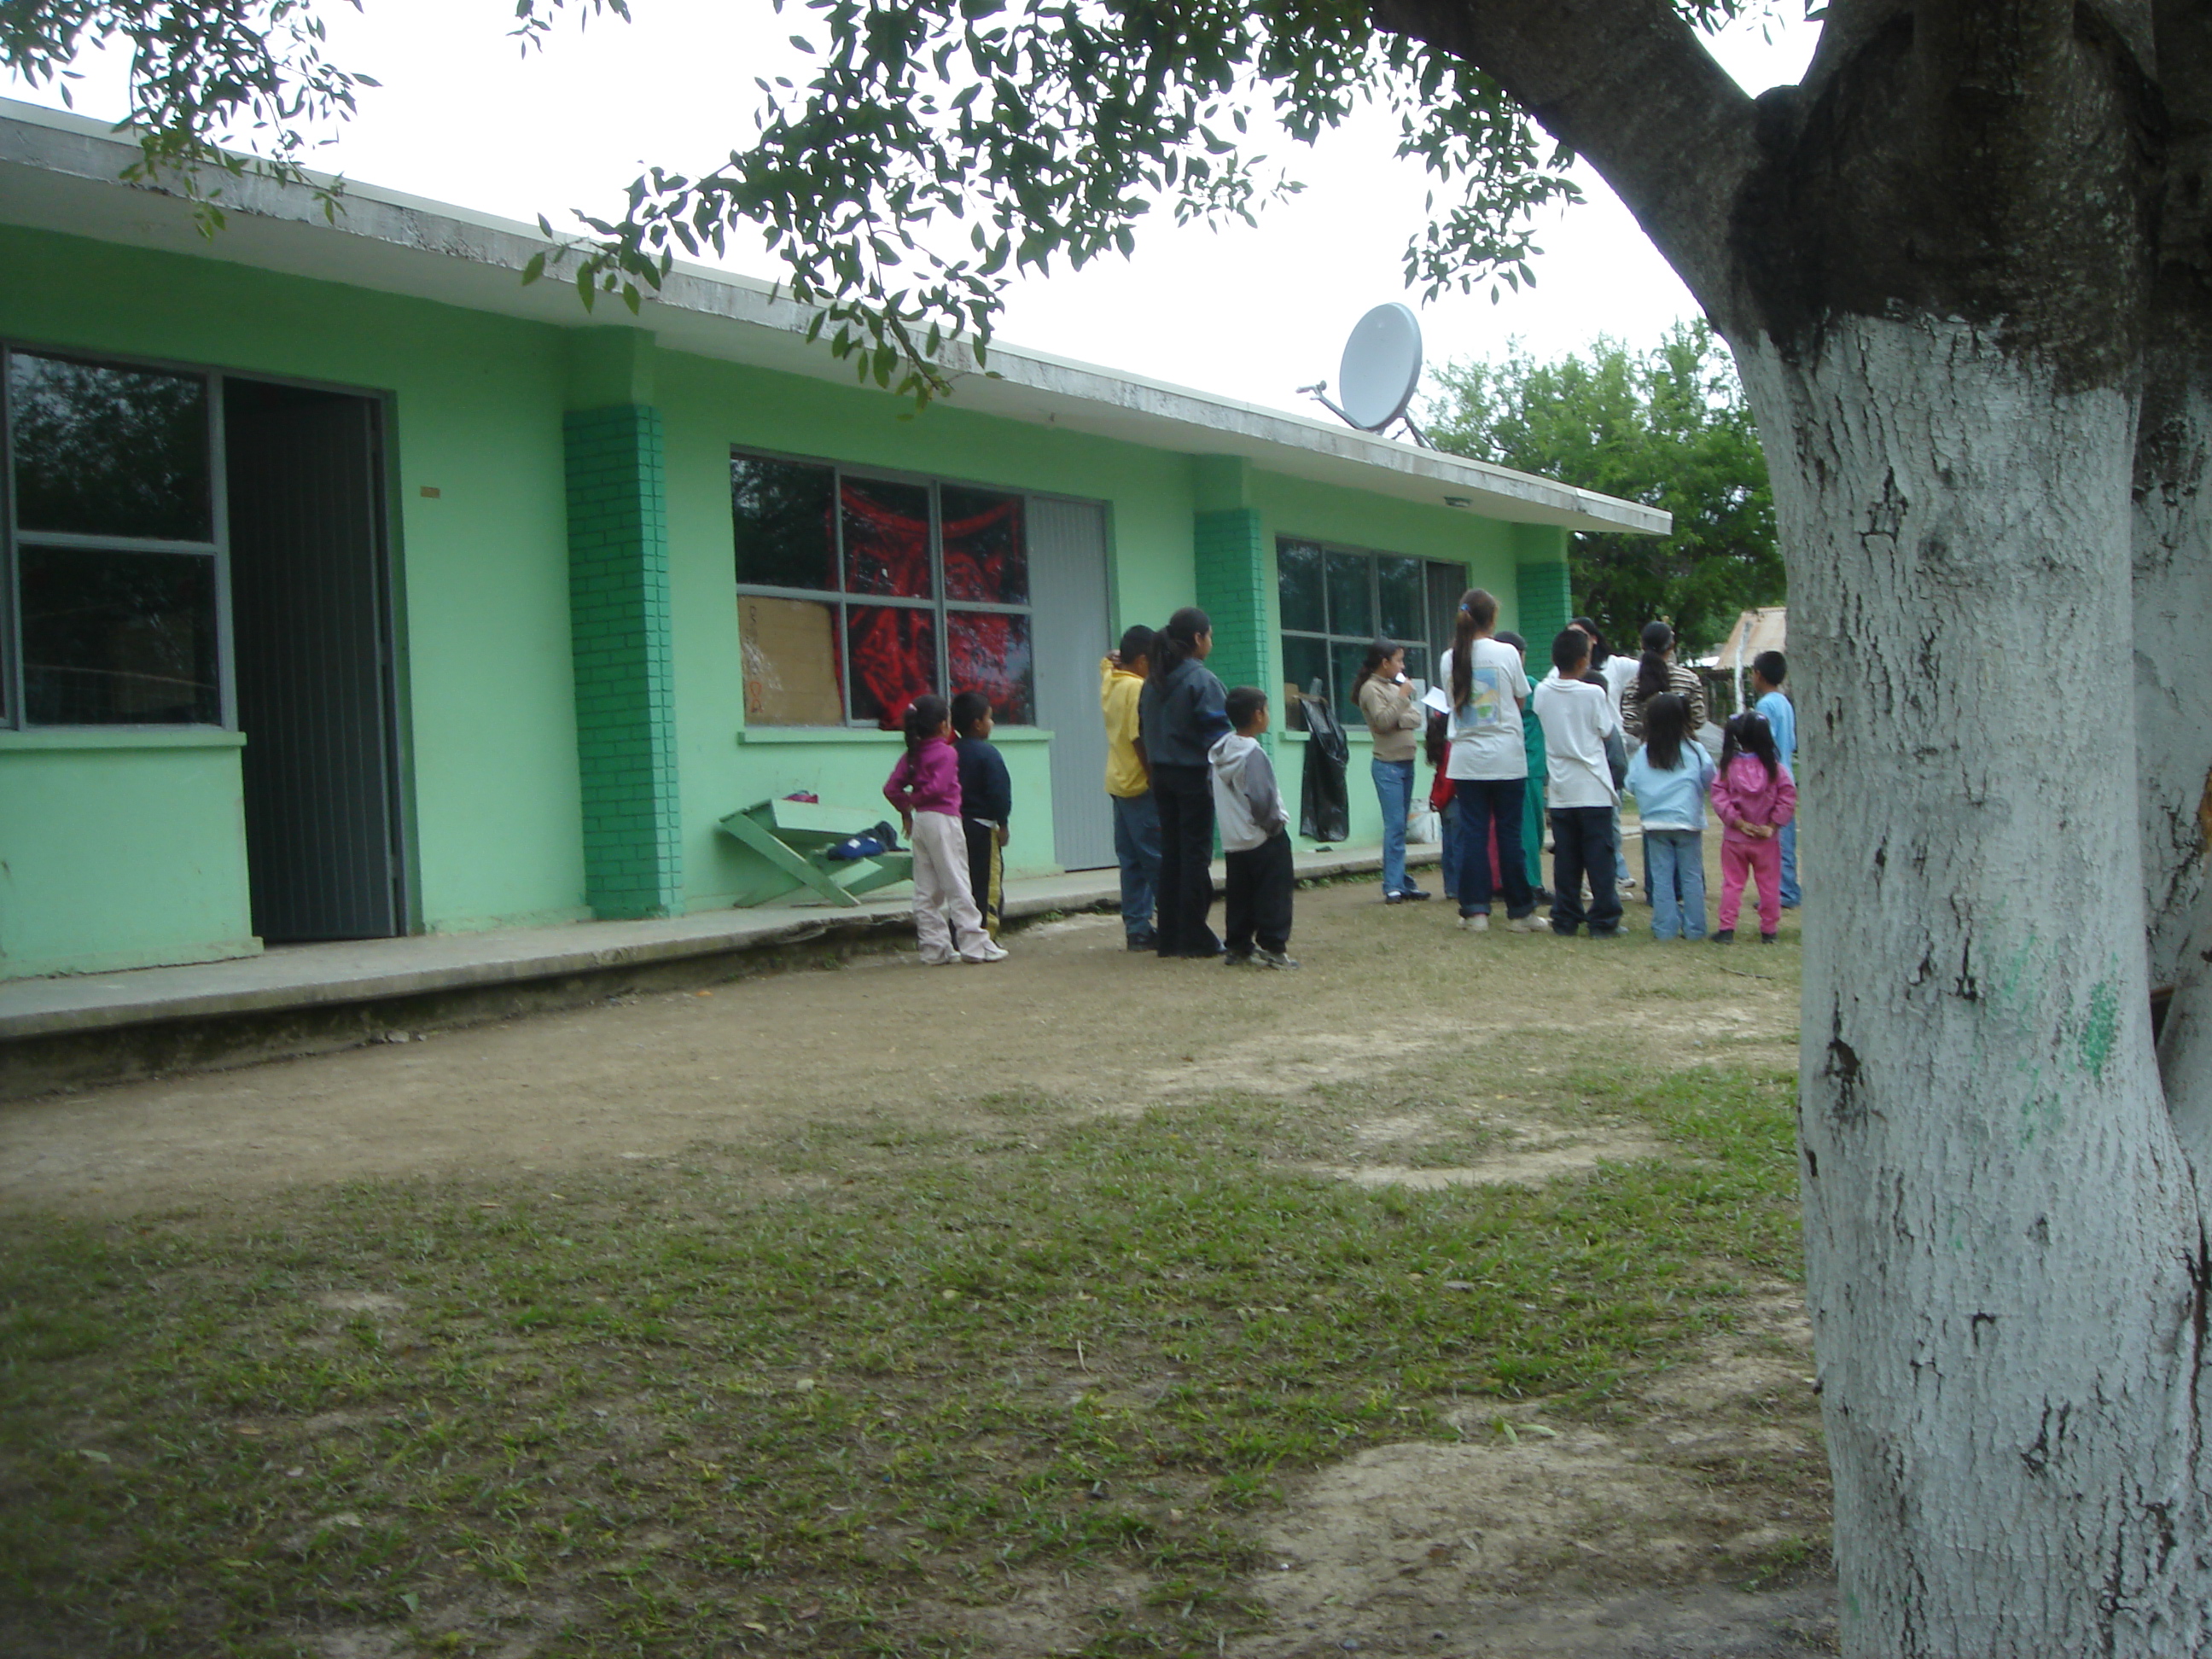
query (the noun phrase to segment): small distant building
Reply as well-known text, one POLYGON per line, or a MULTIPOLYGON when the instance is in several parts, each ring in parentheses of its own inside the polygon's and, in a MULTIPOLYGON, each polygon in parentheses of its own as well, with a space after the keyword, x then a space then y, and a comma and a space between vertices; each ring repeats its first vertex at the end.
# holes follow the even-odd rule
MULTIPOLYGON (((272 944, 677 915, 749 902, 778 888, 763 856, 716 829, 726 815, 793 792, 877 811, 912 696, 975 687, 992 697, 1014 787, 1012 874, 1111 866, 1097 662, 1122 627, 1199 603, 1215 620, 1214 670, 1231 683, 1317 688, 1343 708, 1368 639, 1387 633, 1428 673, 1468 585, 1498 593, 1502 623, 1547 641, 1569 617, 1567 538, 1577 530, 1665 535, 1664 512, 1307 418, 1004 345, 920 416, 805 338, 810 316, 761 281, 684 264, 635 317, 617 302, 586 313, 569 283, 519 280, 549 244, 535 228, 353 184, 333 221, 309 187, 226 179, 223 229, 203 237, 187 201, 118 181, 137 147, 101 122, 0 101, 0 977, 225 959, 272 944)), ((1353 788, 1352 840, 1380 837, 1374 793, 1353 788)), ((1277 719, 1285 785, 1295 797, 1304 736, 1277 719)))
POLYGON ((1753 659, 1769 650, 1786 653, 1786 606, 1777 606, 1743 610, 1712 659, 1704 666, 1708 681, 1722 680, 1733 688, 1732 712, 1747 707, 1746 678, 1753 659))

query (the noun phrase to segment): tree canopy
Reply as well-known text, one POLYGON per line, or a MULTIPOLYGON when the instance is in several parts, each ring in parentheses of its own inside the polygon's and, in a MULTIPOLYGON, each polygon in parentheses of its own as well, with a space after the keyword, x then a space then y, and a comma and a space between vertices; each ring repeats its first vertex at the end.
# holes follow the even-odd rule
POLYGON ((1587 351, 1542 364, 1517 349, 1500 362, 1454 365, 1437 373, 1441 392, 1429 404, 1426 431, 1440 448, 1658 507, 1674 514, 1674 533, 1663 539, 1587 532, 1576 533, 1570 550, 1576 611, 1597 621, 1608 641, 1630 651, 1644 622, 1669 620, 1686 652, 1702 652, 1718 642, 1741 609, 1782 603, 1786 587, 1765 458, 1732 362, 1703 319, 1678 325, 1656 346, 1639 352, 1622 342, 1601 338, 1587 351))

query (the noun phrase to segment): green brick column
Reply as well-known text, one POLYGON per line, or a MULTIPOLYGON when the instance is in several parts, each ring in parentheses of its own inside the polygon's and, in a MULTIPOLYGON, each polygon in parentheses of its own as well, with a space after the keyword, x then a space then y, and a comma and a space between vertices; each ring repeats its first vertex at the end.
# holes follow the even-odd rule
POLYGON ((1550 669, 1552 642, 1573 617, 1569 567, 1563 560, 1519 563, 1516 570, 1516 609, 1519 631, 1527 641, 1531 675, 1550 669))
POLYGON ((681 845, 674 726, 664 428, 657 408, 627 404, 570 412, 565 428, 572 633, 587 898, 595 915, 603 919, 670 916, 683 910, 681 845))
POLYGON ((1199 513, 1194 522, 1196 604, 1208 614, 1213 627, 1213 650, 1206 665, 1227 685, 1247 684, 1266 687, 1269 643, 1265 581, 1267 568, 1258 512, 1249 507, 1199 513))

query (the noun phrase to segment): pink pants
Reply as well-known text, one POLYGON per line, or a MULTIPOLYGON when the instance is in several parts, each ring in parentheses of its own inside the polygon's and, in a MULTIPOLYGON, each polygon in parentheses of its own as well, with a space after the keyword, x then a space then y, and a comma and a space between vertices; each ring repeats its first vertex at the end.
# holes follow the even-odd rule
POLYGON ((1723 879, 1717 927, 1732 930, 1736 925, 1747 877, 1756 872, 1756 901, 1762 934, 1772 934, 1778 930, 1780 907, 1781 844, 1778 839, 1753 839, 1725 835, 1721 849, 1723 879))

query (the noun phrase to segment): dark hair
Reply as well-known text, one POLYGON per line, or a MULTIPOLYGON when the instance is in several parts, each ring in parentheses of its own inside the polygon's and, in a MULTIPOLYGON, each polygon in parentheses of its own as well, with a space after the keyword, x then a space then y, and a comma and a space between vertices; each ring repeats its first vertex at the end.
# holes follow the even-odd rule
POLYGON ((1451 692, 1454 708, 1464 708, 1472 699, 1473 647, 1479 633, 1493 628, 1498 614, 1498 599, 1484 589, 1473 588, 1463 593, 1455 619, 1452 647, 1451 692))
POLYGON ((1590 643, 1590 653, 1593 666, 1601 665, 1611 654, 1603 635, 1594 621, 1586 616, 1571 618, 1570 625, 1578 629, 1589 637, 1590 643))
POLYGON ((1224 701, 1224 712, 1235 730, 1241 732, 1267 704, 1266 694, 1260 689, 1249 686, 1239 686, 1228 690, 1224 701))
POLYGON ((949 709, 945 699, 934 694, 922 694, 909 703, 903 715, 902 723, 907 750, 911 754, 930 738, 936 736, 949 717, 949 709))
POLYGON ((1352 685, 1351 695, 1355 703, 1366 681, 1374 677, 1382 665, 1390 656, 1404 648, 1385 637, 1376 636, 1366 648, 1361 668, 1352 685))
POLYGON ((1593 647, 1590 637, 1580 627, 1570 625, 1555 638, 1552 653, 1554 668, 1564 677, 1572 672, 1577 665, 1591 655, 1593 647))
POLYGON ((1126 629, 1120 641, 1118 654, 1124 665, 1139 659, 1149 659, 1153 651, 1156 636, 1154 629, 1142 624, 1135 624, 1126 629))
POLYGON ((1689 731, 1689 702, 1682 695, 1669 692, 1653 696, 1644 705, 1644 751, 1651 765, 1661 771, 1674 771, 1681 765, 1683 747, 1689 731))
POLYGON ((1511 630, 1499 630, 1492 636, 1498 642, 1525 654, 1527 648, 1527 642, 1522 635, 1511 630))
POLYGON ((1195 606, 1186 606, 1173 613, 1164 628, 1154 636, 1150 665, 1163 676, 1171 672, 1192 654, 1198 637, 1211 632, 1211 621, 1206 611, 1195 606))
POLYGON ((989 698, 981 692, 970 690, 957 693, 951 701, 950 715, 956 735, 964 737, 969 735, 972 728, 992 711, 989 698))
POLYGON ((1783 652, 1770 650, 1757 653, 1750 665, 1769 685, 1778 688, 1785 682, 1788 672, 1786 659, 1783 652))
POLYGON ((1641 634, 1642 653, 1633 695, 1640 703, 1667 692, 1670 681, 1664 654, 1675 644, 1673 630, 1663 622, 1655 621, 1645 625, 1641 634))
POLYGON ((1432 767, 1442 768, 1446 764, 1449 749, 1449 718, 1444 714, 1431 711, 1428 715, 1423 737, 1423 747, 1425 758, 1432 767))
POLYGON ((1771 781, 1777 774, 1780 764, 1776 744, 1770 726, 1765 717, 1753 709, 1734 714, 1726 723, 1721 765, 1724 770, 1738 756, 1748 753, 1764 763, 1771 781))

